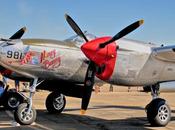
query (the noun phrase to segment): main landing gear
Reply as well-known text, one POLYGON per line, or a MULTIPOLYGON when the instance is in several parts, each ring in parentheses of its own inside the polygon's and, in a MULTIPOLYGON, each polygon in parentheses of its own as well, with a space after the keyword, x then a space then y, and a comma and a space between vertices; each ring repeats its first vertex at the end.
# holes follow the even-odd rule
POLYGON ((49 113, 54 114, 60 114, 64 109, 66 104, 66 100, 64 95, 57 92, 53 92, 49 94, 46 100, 46 103, 45 104, 47 109, 49 113))
POLYGON ((38 78, 35 78, 33 82, 33 84, 30 88, 30 93, 28 103, 23 103, 19 105, 17 109, 14 113, 14 117, 17 123, 21 124, 22 125, 29 125, 33 123, 36 119, 36 115, 37 115, 36 111, 32 106, 32 98, 36 90, 36 87, 43 81, 39 81, 38 78))
POLYGON ((147 118, 149 122, 152 126, 166 126, 169 122, 171 118, 171 111, 169 106, 164 99, 158 97, 159 93, 158 94, 157 88, 156 90, 158 84, 150 86, 151 88, 151 94, 153 99, 152 100, 146 107, 147 118))

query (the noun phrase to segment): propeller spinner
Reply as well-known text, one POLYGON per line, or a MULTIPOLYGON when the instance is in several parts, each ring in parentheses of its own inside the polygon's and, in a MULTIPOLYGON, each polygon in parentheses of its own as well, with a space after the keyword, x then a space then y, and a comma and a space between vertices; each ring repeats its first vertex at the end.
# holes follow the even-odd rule
POLYGON ((90 99, 94 82, 95 75, 99 78, 103 80, 105 80, 109 79, 113 72, 116 61, 117 53, 117 46, 115 42, 117 40, 121 38, 131 32, 137 28, 141 25, 142 25, 144 21, 142 20, 137 21, 134 23, 128 26, 122 30, 113 37, 103 37, 99 38, 89 41, 88 40, 77 24, 75 22, 69 15, 65 14, 66 21, 67 21, 76 34, 83 38, 86 42, 81 47, 81 49, 86 56, 90 61, 86 74, 84 84, 84 90, 82 98, 81 113, 84 114, 87 109, 90 99))

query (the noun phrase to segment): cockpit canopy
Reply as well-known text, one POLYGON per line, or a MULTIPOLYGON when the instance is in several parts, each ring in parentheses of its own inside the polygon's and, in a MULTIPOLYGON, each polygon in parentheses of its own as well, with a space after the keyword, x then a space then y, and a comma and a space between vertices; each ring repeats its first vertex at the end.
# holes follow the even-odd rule
MULTIPOLYGON (((78 47, 79 47, 86 42, 85 41, 85 40, 79 36, 77 35, 75 35, 63 41, 70 42, 76 43, 74 44, 78 47)), ((96 36, 87 32, 84 32, 85 35, 89 41, 94 39, 97 38, 96 36)))

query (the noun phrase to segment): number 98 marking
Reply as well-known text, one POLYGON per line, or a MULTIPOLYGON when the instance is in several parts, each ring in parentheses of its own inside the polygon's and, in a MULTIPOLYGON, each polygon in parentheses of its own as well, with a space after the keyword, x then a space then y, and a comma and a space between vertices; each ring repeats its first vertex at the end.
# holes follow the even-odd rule
POLYGON ((15 51, 16 52, 11 51, 7 51, 7 58, 21 59, 22 59, 23 54, 21 52, 15 51))

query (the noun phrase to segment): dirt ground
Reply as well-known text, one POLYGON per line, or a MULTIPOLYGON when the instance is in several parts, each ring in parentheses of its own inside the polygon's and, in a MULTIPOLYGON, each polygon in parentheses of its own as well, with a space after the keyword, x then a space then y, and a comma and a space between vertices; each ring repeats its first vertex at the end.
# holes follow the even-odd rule
POLYGON ((141 87, 137 88, 130 88, 128 93, 128 87, 114 86, 113 92, 109 92, 109 85, 106 85, 100 88, 100 92, 97 93, 93 92, 91 100, 88 111, 87 111, 86 115, 80 115, 80 107, 81 99, 74 98, 70 97, 66 97, 67 103, 65 109, 63 113, 59 115, 52 115, 48 114, 45 105, 45 99, 49 93, 45 91, 40 91, 35 93, 34 100, 34 105, 37 110, 37 121, 33 125, 27 126, 18 126, 14 127, 13 112, 5 110, 1 107, 0 110, 0 129, 5 130, 19 130, 17 129, 24 130, 117 130, 115 129, 124 130, 174 130, 175 126, 175 103, 174 101, 175 93, 161 93, 161 97, 166 99, 170 106, 172 110, 172 118, 170 123, 165 127, 151 127, 146 118, 145 110, 145 106, 150 102, 151 98, 150 93, 138 92, 142 89, 141 87))

